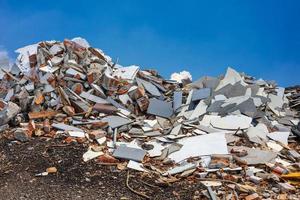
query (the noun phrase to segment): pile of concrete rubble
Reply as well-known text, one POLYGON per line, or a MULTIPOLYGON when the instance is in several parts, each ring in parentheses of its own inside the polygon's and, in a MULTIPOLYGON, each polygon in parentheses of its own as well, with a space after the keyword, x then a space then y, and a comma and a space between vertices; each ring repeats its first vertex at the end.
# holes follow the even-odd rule
POLYGON ((1 99, 0 104, 0 131, 12 133, 14 141, 25 142, 40 137, 59 138, 64 143, 81 143, 88 147, 82 158, 86 162, 97 162, 101 164, 115 164, 120 168, 129 168, 148 174, 157 174, 156 183, 162 185, 192 177, 199 180, 208 189, 202 192, 212 199, 250 199, 296 197, 300 182, 299 144, 300 130, 299 120, 300 102, 300 87, 281 88, 276 83, 254 78, 228 67, 226 74, 217 78, 205 76, 193 82, 189 79, 165 80, 154 70, 144 70, 135 65, 124 67, 114 61, 99 49, 91 47, 83 38, 60 41, 45 41, 18 49, 19 55, 15 64, 10 70, 2 69, 4 75, 0 84, 1 99))

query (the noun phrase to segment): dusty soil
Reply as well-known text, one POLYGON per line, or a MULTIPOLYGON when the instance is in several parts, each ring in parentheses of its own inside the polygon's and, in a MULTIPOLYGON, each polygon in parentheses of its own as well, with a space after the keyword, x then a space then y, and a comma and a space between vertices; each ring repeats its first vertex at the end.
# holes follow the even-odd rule
MULTIPOLYGON (((34 138, 25 143, 14 143, 5 138, 0 136, 0 199, 6 200, 19 199, 103 199, 144 199, 141 197, 131 192, 126 186, 127 170, 120 171, 114 166, 102 166, 93 161, 85 163, 82 160, 82 154, 88 149, 81 144, 62 145, 61 141, 52 139, 48 140, 44 138, 34 138), (58 169, 57 173, 36 178, 35 174, 43 172, 49 167, 54 167, 58 169)), ((194 195, 200 192, 204 188, 200 184, 194 181, 184 180, 174 183, 166 187, 161 187, 155 186, 154 180, 145 177, 140 173, 130 170, 130 175, 129 185, 137 191, 142 192, 154 199, 193 199, 194 195)))

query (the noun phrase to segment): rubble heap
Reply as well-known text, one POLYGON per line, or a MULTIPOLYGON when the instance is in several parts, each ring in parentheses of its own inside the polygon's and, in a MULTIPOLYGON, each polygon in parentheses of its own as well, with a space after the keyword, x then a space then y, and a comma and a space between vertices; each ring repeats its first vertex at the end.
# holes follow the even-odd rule
POLYGON ((19 55, 14 66, 10 71, 4 70, 4 76, 1 82, 0 123, 0 130, 11 133, 16 141, 25 142, 35 137, 61 138, 64 143, 83 143, 87 148, 87 152, 82 156, 85 162, 92 160, 101 164, 115 164, 120 168, 129 168, 143 172, 155 177, 158 185, 171 183, 187 177, 192 177, 198 180, 208 188, 202 193, 212 199, 223 196, 227 199, 246 199, 273 198, 279 194, 284 195, 295 193, 300 184, 299 146, 297 140, 300 135, 299 114, 300 108, 299 103, 300 91, 299 87, 283 88, 270 81, 258 80, 229 68, 224 77, 203 77, 193 82, 188 78, 182 80, 176 76, 176 80, 165 80, 154 70, 143 70, 137 66, 121 66, 100 50, 92 47, 83 38, 60 41, 46 41, 24 47, 16 51, 19 55))

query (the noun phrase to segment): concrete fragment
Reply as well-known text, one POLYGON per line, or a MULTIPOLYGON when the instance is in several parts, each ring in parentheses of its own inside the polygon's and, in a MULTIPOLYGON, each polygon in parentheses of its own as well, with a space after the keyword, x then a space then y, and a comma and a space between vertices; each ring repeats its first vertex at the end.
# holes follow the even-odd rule
POLYGON ((146 151, 141 149, 135 148, 124 146, 121 145, 120 147, 119 145, 113 153, 113 156, 117 158, 136 161, 138 162, 141 162, 146 154, 146 151))
POLYGON ((72 126, 62 123, 55 123, 51 125, 53 126, 52 127, 60 130, 69 131, 75 131, 84 132, 83 130, 74 126, 72 126))
POLYGON ((96 103, 93 108, 95 110, 101 113, 109 114, 113 114, 113 113, 117 112, 117 108, 111 105, 104 104, 100 103, 96 103))
POLYGON ((8 102, 0 112, 0 125, 3 125, 7 123, 18 114, 21 110, 21 108, 16 104, 12 102, 8 102))
POLYGON ((14 138, 19 141, 21 142, 25 142, 29 141, 29 137, 27 133, 27 130, 25 129, 19 128, 15 130, 14 133, 14 138))
POLYGON ((245 129, 249 128, 252 120, 252 118, 242 115, 230 115, 217 119, 212 119, 211 122, 210 122, 213 127, 221 129, 232 130, 241 129, 245 129))
POLYGON ((211 133, 211 134, 195 136, 187 138, 180 139, 178 142, 179 144, 183 145, 180 151, 175 152, 169 155, 168 157, 176 162, 178 162, 188 158, 191 157, 207 155, 218 154, 228 154, 227 145, 225 137, 225 135, 221 133, 211 133), (219 148, 214 148, 217 147, 219 148))
POLYGON ((125 118, 117 116, 108 116, 104 118, 100 121, 105 122, 107 122, 110 127, 114 129, 115 128, 117 128, 124 125, 129 124, 132 122, 130 119, 125 118))
POLYGON ((98 152, 94 151, 90 149, 88 151, 83 154, 83 161, 86 162, 90 160, 94 159, 104 154, 104 153, 100 151, 98 152))
POLYGON ((148 113, 154 115, 160 116, 161 117, 168 118, 172 116, 173 115, 173 111, 172 104, 168 102, 163 101, 153 98, 148 101, 150 101, 149 106, 147 112, 148 113))
POLYGON ((181 165, 173 168, 169 170, 165 173, 163 174, 164 176, 177 174, 188 170, 193 169, 197 167, 197 164, 193 163, 185 163, 181 165))

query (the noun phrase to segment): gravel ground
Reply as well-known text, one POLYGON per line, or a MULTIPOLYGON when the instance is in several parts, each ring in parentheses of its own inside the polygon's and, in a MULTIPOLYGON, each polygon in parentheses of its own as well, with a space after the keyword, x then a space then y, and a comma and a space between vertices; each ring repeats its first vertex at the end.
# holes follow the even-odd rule
MULTIPOLYGON (((13 143, 3 137, 0 141, 0 199, 6 200, 19 199, 90 199, 144 199, 141 197, 131 192, 126 186, 127 170, 120 171, 114 166, 102 166, 93 161, 85 163, 82 160, 82 154, 86 151, 86 147, 80 144, 62 145, 60 141, 37 138, 32 139, 28 142, 19 144, 13 143), (36 177, 35 174, 43 172, 49 167, 57 167, 58 172, 41 177, 36 177)), ((199 194, 203 188, 201 185, 193 180, 182 180, 165 187, 161 187, 155 186, 154 180, 147 178, 140 173, 134 171, 130 171, 131 174, 129 184, 137 191, 142 192, 147 195, 152 199, 195 199, 195 195, 199 199, 199 194), (147 186, 144 182, 152 184, 147 186)))

